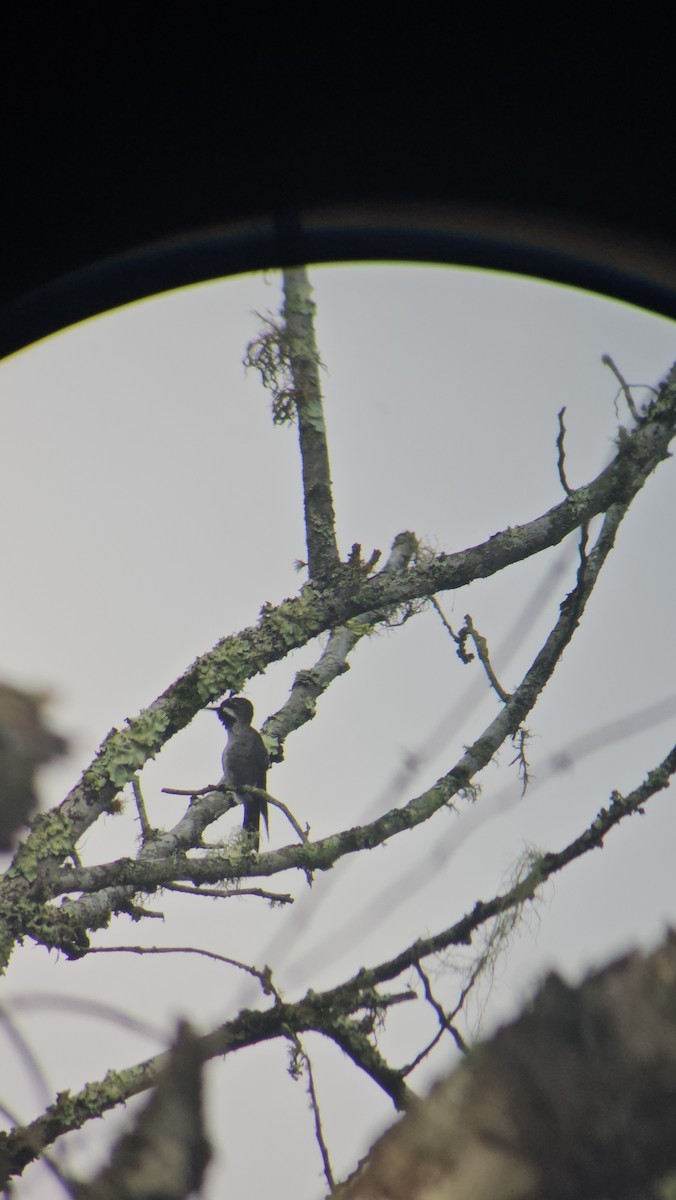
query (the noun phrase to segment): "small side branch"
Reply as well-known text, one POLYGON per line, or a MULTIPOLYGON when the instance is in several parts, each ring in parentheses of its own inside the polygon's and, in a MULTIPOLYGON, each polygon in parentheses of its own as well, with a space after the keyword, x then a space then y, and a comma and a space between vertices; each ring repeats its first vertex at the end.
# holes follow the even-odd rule
MULTIPOLYGON (((451 1017, 445 1013, 444 1009, 434 996, 429 978, 419 963, 415 963, 415 969, 423 985, 426 1000, 436 1013, 440 1027, 440 1034, 446 1031, 451 1035, 459 1050, 464 1054, 468 1054, 468 1047, 461 1035, 452 1023, 451 1017)), ((462 1001, 458 1004, 453 1015, 457 1014, 468 991, 469 987, 463 991, 462 1001)))
POLYGON ((152 838, 154 831, 148 819, 144 800, 138 776, 135 776, 132 780, 132 787, 144 843, 152 838))
POLYGON ((466 644, 468 630, 461 630, 457 635, 453 630, 435 596, 430 597, 430 603, 436 612, 449 635, 456 645, 457 649, 456 653, 462 662, 467 665, 472 661, 474 657, 472 653, 467 651, 466 644))
POLYGON ((531 779, 530 772, 530 765, 526 756, 526 747, 529 737, 529 731, 522 726, 511 738, 516 750, 515 756, 511 761, 510 765, 517 764, 522 783, 522 788, 521 795, 524 796, 531 779))
POLYGON ((88 955, 97 954, 133 954, 139 956, 168 955, 176 954, 187 955, 195 955, 208 958, 239 970, 253 977, 259 981, 264 995, 274 995, 276 1002, 280 1001, 279 994, 272 984, 270 968, 266 967, 262 970, 240 961, 220 954, 216 952, 192 946, 180 946, 148 947, 129 945, 120 945, 107 947, 91 947, 88 951, 88 955))
POLYGON ((289 1074, 297 1081, 304 1072, 307 1076, 307 1090, 313 1115, 315 1130, 315 1138, 321 1155, 324 1173, 330 1192, 335 1189, 335 1181, 326 1142, 323 1131, 318 1097, 311 1060, 305 1049, 300 1037, 296 1034, 289 1034, 294 1050, 289 1074))
MULTIPOLYGON (((272 754, 273 761, 281 761, 283 757, 283 745, 288 734, 300 728, 314 717, 318 700, 333 682, 351 668, 347 658, 363 638, 368 637, 384 618, 384 611, 373 610, 361 613, 358 620, 352 620, 332 630, 325 647, 317 661, 312 667, 298 671, 294 679, 288 699, 280 709, 264 723, 262 731, 277 747, 272 754)), ((416 553, 417 539, 413 533, 406 531, 395 536, 387 561, 376 577, 380 581, 407 572, 416 553)), ((374 552, 371 562, 379 552, 374 552)))
POLYGON ((182 789, 167 787, 163 787, 160 791, 164 794, 187 797, 194 799, 207 795, 213 792, 219 792, 224 794, 228 791, 233 791, 232 787, 227 787, 220 783, 218 784, 210 784, 198 789, 182 789))
POLYGON ((558 456, 557 462, 559 478, 564 492, 569 496, 573 493, 568 483, 565 472, 565 456, 564 441, 566 431, 563 418, 566 410, 565 406, 558 411, 558 418, 559 430, 556 441, 558 456))
POLYGON ((325 1177, 330 1190, 335 1188, 335 1180, 323 1131, 311 1059, 303 1051, 308 1076, 308 1089, 315 1125, 315 1135, 322 1159, 325 1177))
POLYGON ((273 904, 293 904, 296 899, 289 893, 278 893, 259 888, 238 887, 227 889, 211 888, 207 889, 189 885, 176 883, 165 885, 165 890, 183 893, 199 897, 213 899, 228 899, 246 896, 251 896, 264 899, 273 904))
POLYGON ((309 840, 308 832, 303 830, 291 811, 283 802, 275 798, 263 789, 247 785, 240 787, 242 793, 248 794, 265 801, 272 806, 278 809, 287 819, 303 844, 307 843, 309 840))
POLYGON ((620 385, 620 390, 624 396, 631 415, 637 424, 641 418, 631 394, 630 387, 625 380, 610 355, 604 354, 601 360, 603 364, 609 367, 620 385))
POLYGON ((500 684, 491 665, 487 641, 475 628, 470 614, 465 614, 465 628, 460 633, 460 637, 469 635, 474 643, 479 659, 483 666, 491 686, 503 703, 507 703, 511 699, 511 694, 505 691, 500 684))
MULTIPOLYGON (((353 1019, 344 1019, 337 1023, 328 1025, 321 1030, 328 1037, 389 1096, 397 1111, 404 1111, 411 1106, 412 1094, 404 1081, 402 1072, 390 1066, 353 1019)), ((413 993, 409 998, 414 999, 413 993)))

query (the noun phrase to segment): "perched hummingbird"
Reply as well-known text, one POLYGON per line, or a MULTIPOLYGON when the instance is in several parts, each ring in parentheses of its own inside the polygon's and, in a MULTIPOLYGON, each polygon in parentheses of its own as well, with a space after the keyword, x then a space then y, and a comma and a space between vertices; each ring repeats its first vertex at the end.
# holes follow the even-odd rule
MULTIPOLYGON (((248 785, 265 790, 269 758, 263 739, 258 731, 252 727, 254 710, 250 700, 236 696, 223 701, 219 706, 207 709, 217 713, 228 734, 228 740, 222 755, 223 778, 221 782, 229 784, 236 793, 239 786, 248 785)), ((243 793, 237 795, 238 801, 244 805, 243 829, 250 835, 254 848, 258 851, 260 839, 260 822, 261 814, 268 831, 268 806, 266 800, 243 793)))

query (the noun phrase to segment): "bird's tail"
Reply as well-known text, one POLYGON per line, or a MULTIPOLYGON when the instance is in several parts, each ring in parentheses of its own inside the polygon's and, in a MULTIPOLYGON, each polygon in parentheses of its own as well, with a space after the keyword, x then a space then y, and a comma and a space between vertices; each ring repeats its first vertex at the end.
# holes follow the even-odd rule
POLYGON ((244 810, 243 828, 252 838, 256 850, 258 849, 260 840, 260 818, 263 817, 266 833, 269 837, 268 808, 268 804, 266 800, 257 798, 253 798, 245 803, 244 810))

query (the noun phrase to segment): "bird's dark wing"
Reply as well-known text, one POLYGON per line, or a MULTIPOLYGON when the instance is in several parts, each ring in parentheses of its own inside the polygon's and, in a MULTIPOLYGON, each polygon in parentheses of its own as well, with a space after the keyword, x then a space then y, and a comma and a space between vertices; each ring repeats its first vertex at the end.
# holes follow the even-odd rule
POLYGON ((262 737, 257 731, 252 730, 255 739, 254 744, 254 749, 255 769, 256 779, 253 785, 265 789, 269 764, 269 756, 262 737))
POLYGON ((269 759, 262 737, 256 730, 250 728, 241 732, 229 741, 225 754, 228 780, 234 788, 243 785, 265 788, 269 759))
MULTIPOLYGON (((269 756, 262 737, 257 731, 251 730, 255 738, 253 749, 253 756, 255 764, 255 778, 252 785, 265 790, 267 785, 267 773, 269 765, 269 756)), ((265 824, 266 832, 269 833, 268 814, 268 804, 266 800, 254 798, 252 806, 257 805, 256 828, 257 832, 260 822, 260 816, 262 816, 265 824)), ((245 816, 244 827, 247 828, 247 815, 245 807, 245 816)), ((255 815, 252 811, 252 823, 255 815)))
MULTIPOLYGON (((264 790, 266 786, 269 757, 260 733, 249 727, 229 743, 227 750, 227 772, 228 780, 235 789, 240 786, 247 785, 260 788, 264 790)), ((257 839, 260 823, 261 815, 268 830, 268 806, 266 801, 252 797, 244 802, 244 829, 257 839)))

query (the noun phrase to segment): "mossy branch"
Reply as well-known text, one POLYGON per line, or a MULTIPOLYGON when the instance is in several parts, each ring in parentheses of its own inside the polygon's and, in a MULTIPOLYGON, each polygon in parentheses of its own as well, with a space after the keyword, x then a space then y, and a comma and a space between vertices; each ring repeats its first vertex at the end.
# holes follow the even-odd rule
MULTIPOLYGON (((404 996, 381 996, 377 988, 396 979, 428 958, 454 946, 469 945, 475 933, 493 919, 529 901, 549 878, 569 862, 591 850, 600 847, 607 832, 628 815, 640 811, 652 796, 667 786, 676 769, 676 746, 636 790, 624 798, 614 793, 609 809, 602 809, 590 827, 563 851, 542 853, 507 891, 487 902, 479 901, 459 921, 429 937, 417 939, 393 958, 370 968, 364 968, 349 980, 323 993, 308 992, 304 998, 291 1005, 276 999, 272 1007, 262 1012, 245 1010, 234 1019, 196 1040, 202 1062, 278 1037, 289 1037, 289 1033, 320 1032, 336 1041, 395 1099, 407 1100, 401 1072, 388 1067, 362 1032, 360 1043, 356 1042, 357 1027, 346 1025, 346 1020, 361 1012, 385 1011, 390 1003, 399 1003, 404 996), (365 1053, 367 1043, 376 1057, 365 1053)), ((19 1173, 61 1135, 81 1126, 154 1085, 169 1061, 167 1051, 126 1070, 109 1072, 103 1081, 89 1084, 75 1095, 64 1091, 41 1116, 29 1125, 0 1135, 0 1186, 19 1173)))
MULTIPOLYGON (((176 830, 164 836, 173 853, 160 858, 157 852, 136 861, 122 860, 104 865, 55 871, 51 880, 52 896, 62 892, 99 892, 107 887, 123 885, 149 891, 168 882, 214 883, 243 876, 267 876, 292 868, 312 871, 329 869, 343 856, 378 845, 425 821, 471 784, 475 776, 489 763, 505 740, 516 733, 548 682, 573 635, 612 546, 626 506, 615 506, 605 519, 594 548, 581 563, 575 588, 562 604, 558 620, 522 680, 495 717, 454 766, 434 786, 401 807, 395 808, 366 826, 346 830, 314 843, 288 846, 271 853, 259 855, 256 859, 186 858, 185 851, 194 843, 180 842, 176 830)), ((80 910, 86 923, 87 899, 64 902, 63 910, 80 910)), ((95 907, 101 902, 101 896, 93 898, 95 907)))
POLYGON ((314 327, 315 307, 306 268, 285 269, 283 276, 284 300, 284 329, 294 390, 302 465, 302 475, 309 578, 321 586, 327 585, 335 575, 340 561, 336 537, 334 510, 323 402, 319 374, 319 358, 314 327))
MULTIPOLYGON (((219 642, 124 729, 111 731, 80 781, 57 810, 39 816, 0 888, 0 967, 7 963, 16 938, 63 924, 52 911, 46 920, 40 909, 64 858, 71 856, 84 832, 102 813, 115 810, 119 789, 207 704, 230 689, 240 690, 245 681, 324 631, 347 625, 349 620, 485 578, 560 541, 613 504, 626 508, 658 463, 667 457, 676 425, 676 373, 673 369, 635 431, 624 436, 612 462, 594 481, 574 491, 550 511, 521 526, 505 529, 477 547, 420 561, 409 569, 366 576, 348 570, 330 591, 319 592, 307 584, 299 595, 276 606, 264 605, 258 624, 219 642)), ((374 827, 332 843, 343 854, 391 835, 402 810, 389 828, 374 827)), ((500 715, 512 734, 534 701, 536 683, 529 702, 516 701, 527 694, 519 687, 500 715), (515 727, 511 716, 521 711, 515 727)), ((132 862, 119 878, 108 880, 118 888, 116 903, 125 903, 125 888, 137 886, 138 875, 132 862)), ((335 851, 325 845, 302 848, 311 868, 335 860, 335 851)), ((477 753, 457 786, 464 786, 485 756, 477 753)), ((109 919, 110 911, 104 904, 93 927, 109 919)), ((260 858, 256 872, 272 857, 266 854, 260 858)), ((410 811, 402 816, 405 824, 415 815, 410 811)), ((448 799, 439 792, 438 808, 448 799)))

